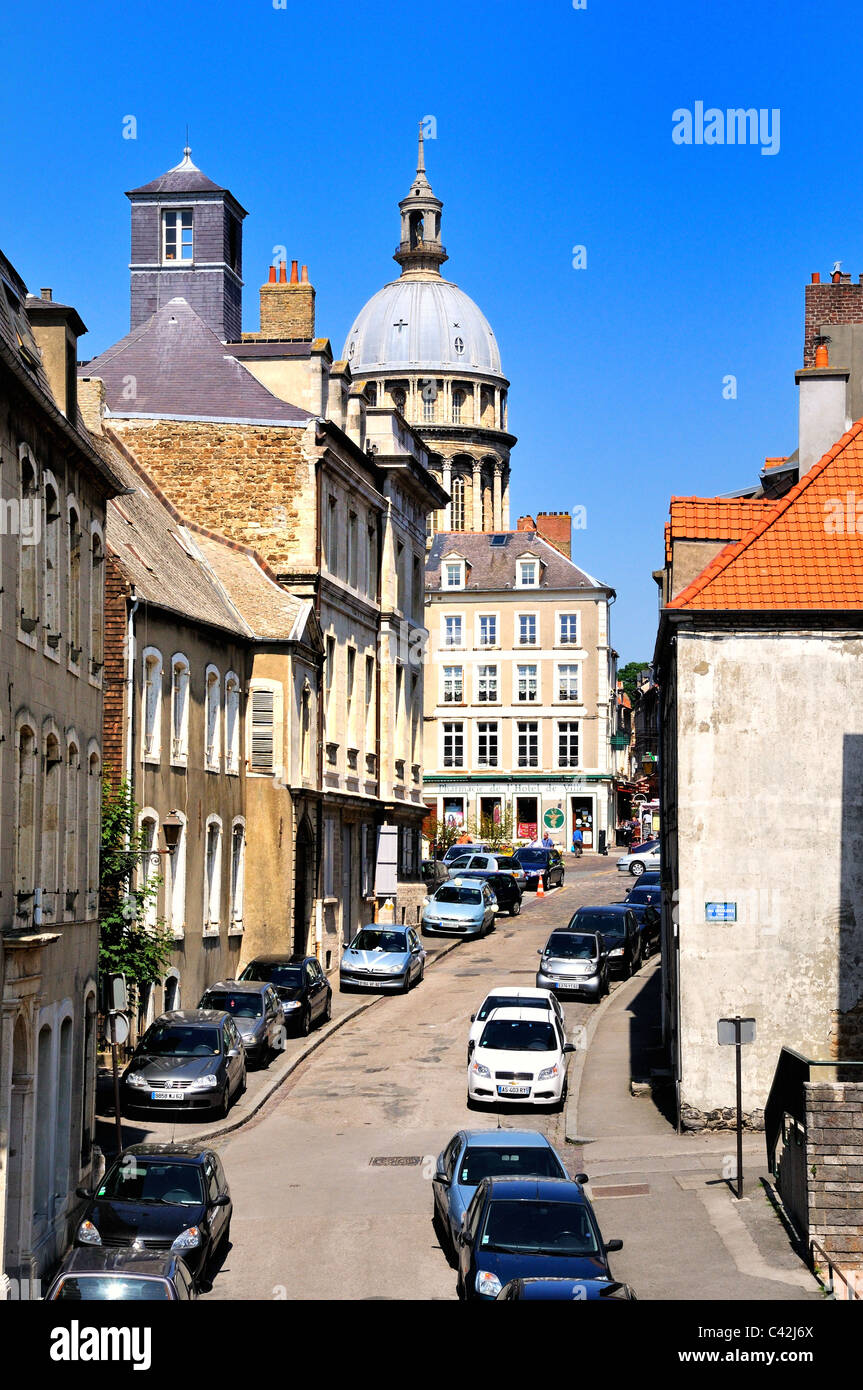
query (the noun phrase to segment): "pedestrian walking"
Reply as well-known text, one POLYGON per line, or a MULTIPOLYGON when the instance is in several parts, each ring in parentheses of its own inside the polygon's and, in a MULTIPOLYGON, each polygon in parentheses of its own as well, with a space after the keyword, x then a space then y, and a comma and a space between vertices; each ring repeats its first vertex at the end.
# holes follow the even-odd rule
POLYGON ((577 857, 581 857, 583 852, 583 833, 580 827, 576 827, 573 831, 572 842, 572 846, 573 852, 577 857))

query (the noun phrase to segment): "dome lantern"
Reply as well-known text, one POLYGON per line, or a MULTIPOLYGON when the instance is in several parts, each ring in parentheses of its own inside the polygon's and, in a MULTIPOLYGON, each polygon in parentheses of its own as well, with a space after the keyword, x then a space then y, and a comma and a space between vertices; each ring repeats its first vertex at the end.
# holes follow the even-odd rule
POLYGON ((449 258, 441 242, 441 217, 443 204, 433 193, 425 171, 423 131, 421 122, 419 127, 417 171, 409 193, 399 204, 401 216, 401 240, 393 258, 402 266, 402 276, 439 276, 441 264, 449 258))

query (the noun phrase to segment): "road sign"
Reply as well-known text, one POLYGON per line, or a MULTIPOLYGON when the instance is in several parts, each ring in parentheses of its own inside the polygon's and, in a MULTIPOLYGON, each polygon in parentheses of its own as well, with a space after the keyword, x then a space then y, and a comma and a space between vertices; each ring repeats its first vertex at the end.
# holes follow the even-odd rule
POLYGON ((122 1045, 127 1041, 130 1035, 130 1025, 128 1015, 122 1012, 117 1012, 113 1015, 114 1039, 118 1045, 122 1045))
POLYGON ((737 1199, 741 1200, 743 1193, 743 1150, 742 1145, 743 1123, 742 1100, 742 1044, 755 1042, 756 1032, 756 1020, 751 1017, 722 1017, 717 1022, 717 1035, 719 1045, 735 1045, 737 1158, 737 1199))
POLYGON ((705 922, 737 922, 737 902, 705 902, 705 922))
POLYGON ((717 1023, 718 1043, 724 1045, 748 1044, 755 1041, 756 1033, 756 1019, 738 1017, 736 1018, 720 1018, 717 1023))
POLYGON ((565 817, 563 812, 558 808, 550 808, 544 813, 543 820, 544 825, 550 830, 558 830, 562 828, 565 822, 565 817))

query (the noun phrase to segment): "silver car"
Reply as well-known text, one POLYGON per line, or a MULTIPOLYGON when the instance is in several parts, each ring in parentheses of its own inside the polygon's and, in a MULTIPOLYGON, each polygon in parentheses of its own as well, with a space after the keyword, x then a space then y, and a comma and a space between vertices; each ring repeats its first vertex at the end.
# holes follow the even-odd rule
POLYGON ((273 1053, 282 1049, 284 1042, 284 1013, 281 1002, 273 987, 267 982, 255 981, 223 980, 209 987, 201 998, 198 1008, 227 1012, 233 1019, 243 1041, 247 1059, 260 1066, 269 1061, 273 1053))
POLYGON ((361 928, 344 952, 340 965, 340 990, 344 992, 356 988, 408 992, 412 984, 423 980, 426 954, 415 930, 409 927, 373 924, 361 928))
POLYGON ((616 862, 618 872, 628 873, 635 877, 640 877, 646 870, 660 870, 660 846, 658 841, 644 843, 633 850, 619 857, 616 862))
POLYGON ((461 876, 448 879, 429 899, 423 911, 421 927, 422 935, 447 935, 469 937, 482 937, 493 929, 498 906, 494 893, 485 880, 461 876))

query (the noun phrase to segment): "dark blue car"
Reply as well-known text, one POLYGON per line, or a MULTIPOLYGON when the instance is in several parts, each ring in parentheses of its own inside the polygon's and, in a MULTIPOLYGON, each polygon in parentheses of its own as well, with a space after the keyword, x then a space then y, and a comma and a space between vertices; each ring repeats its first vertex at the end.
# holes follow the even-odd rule
POLYGON ((494 1301, 505 1285, 516 1279, 557 1277, 585 1281, 614 1282, 608 1264, 608 1253, 622 1248, 622 1240, 603 1241, 591 1204, 579 1183, 565 1179, 483 1178, 466 1211, 458 1242, 458 1294, 461 1299, 494 1301))
POLYGON ((600 1280, 580 1280, 568 1278, 538 1278, 533 1277, 511 1280, 497 1297, 497 1301, 562 1301, 636 1301, 636 1294, 627 1284, 600 1280))

